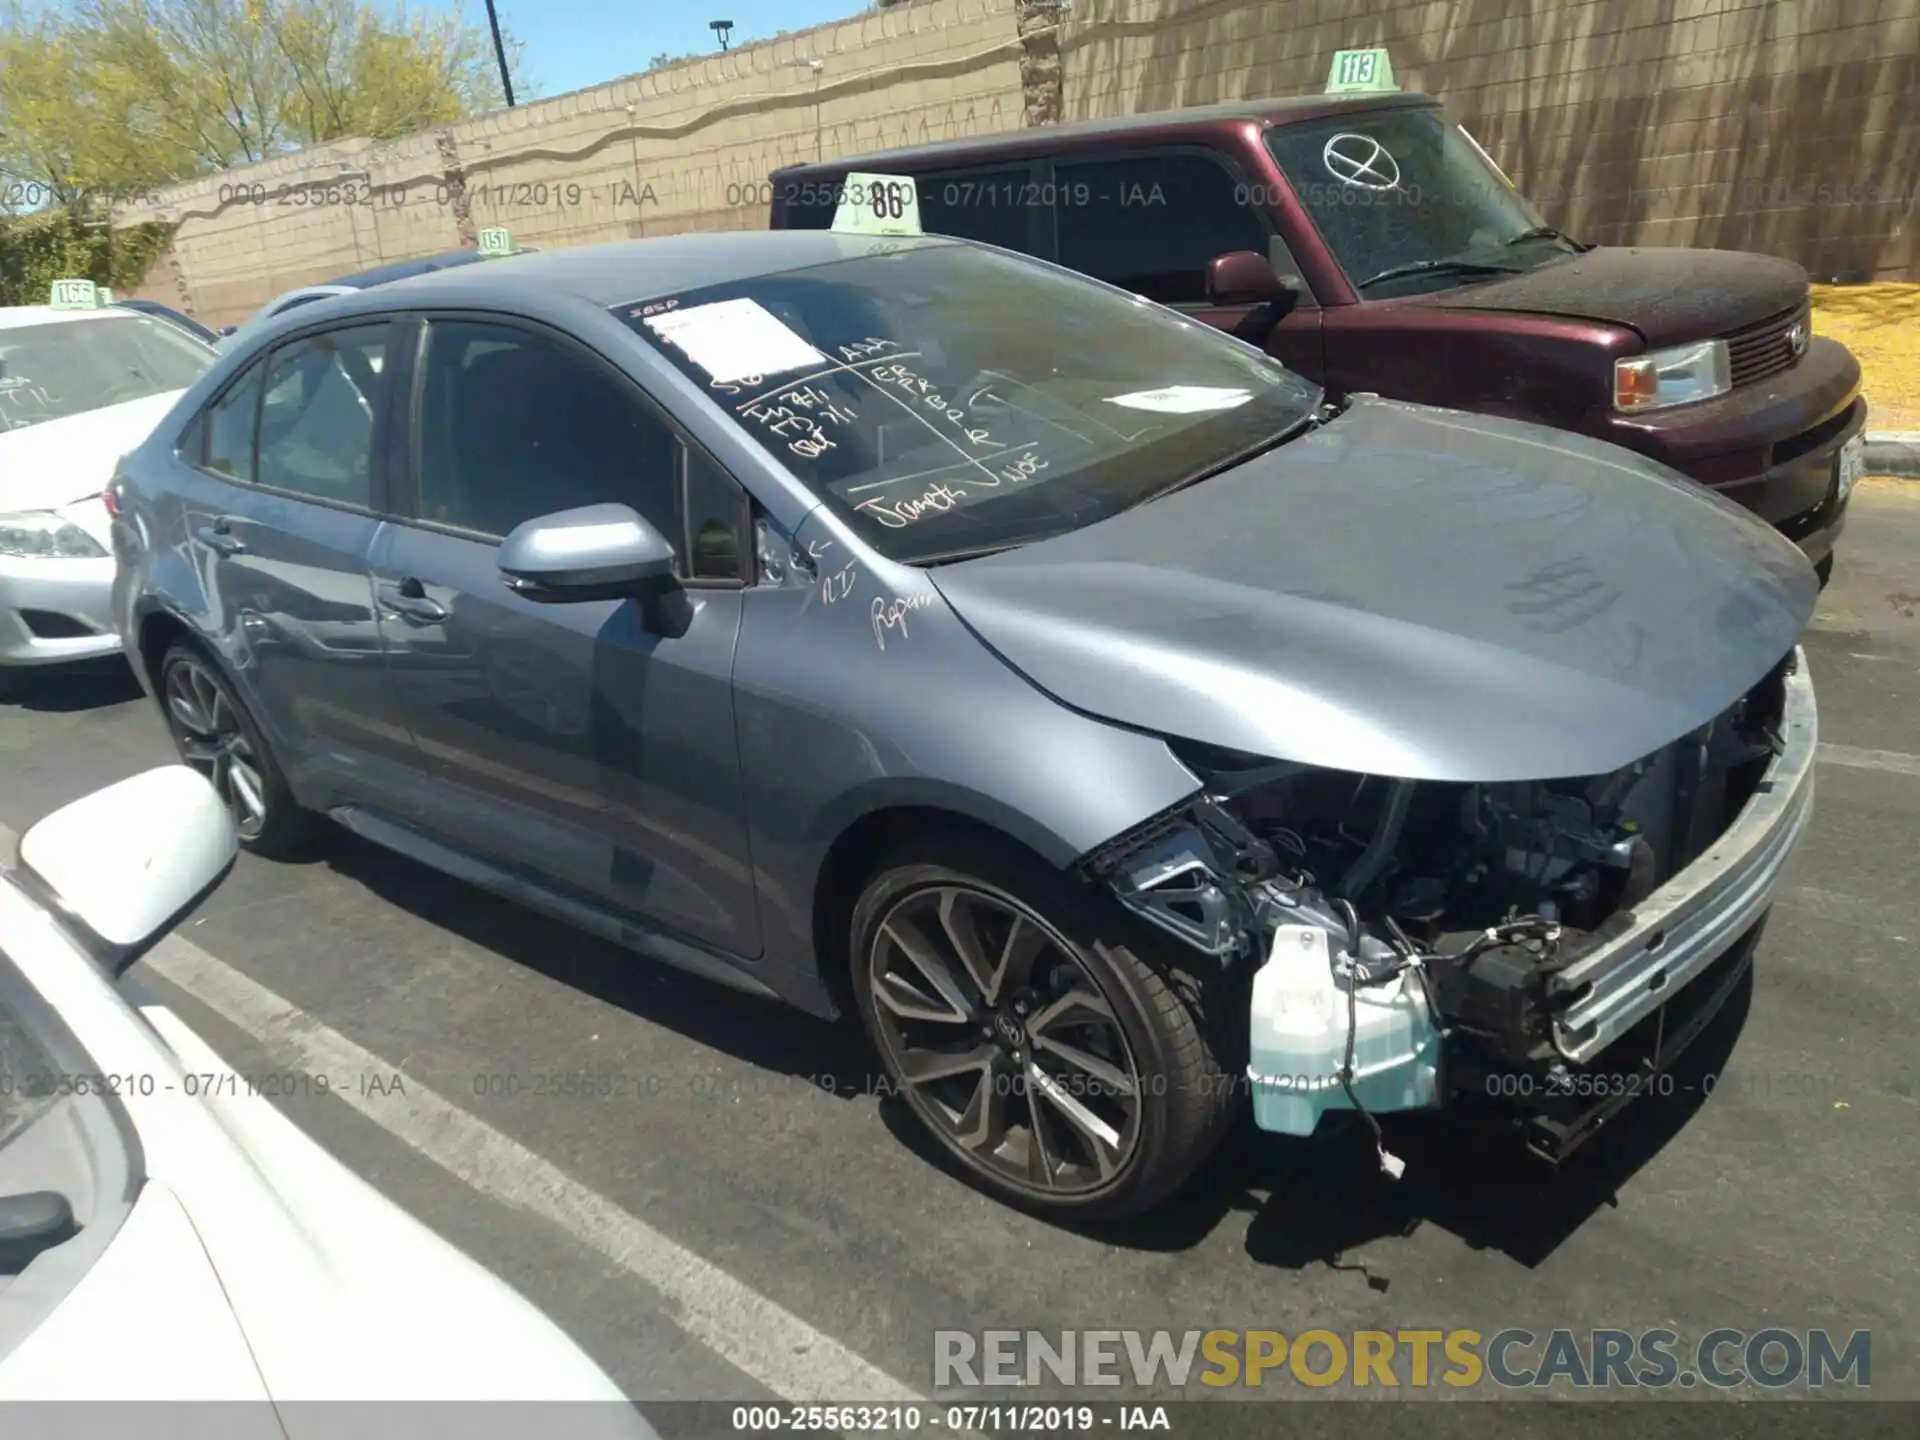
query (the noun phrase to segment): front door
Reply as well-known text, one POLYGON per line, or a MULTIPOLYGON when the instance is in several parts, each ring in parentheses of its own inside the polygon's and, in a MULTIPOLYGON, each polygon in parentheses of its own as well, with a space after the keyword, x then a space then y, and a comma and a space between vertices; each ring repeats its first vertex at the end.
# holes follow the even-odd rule
POLYGON ((525 520, 593 503, 627 503, 679 546, 685 573, 684 443, 635 388, 603 361, 548 331, 504 321, 431 321, 420 373, 407 518, 384 534, 373 556, 373 580, 393 696, 437 782, 422 792, 430 812, 414 816, 441 837, 681 934, 750 958, 759 952, 759 933, 735 746, 731 679, 743 597, 739 586, 707 588, 689 576, 679 624, 651 627, 634 601, 537 604, 507 589, 496 567, 500 539, 525 520))

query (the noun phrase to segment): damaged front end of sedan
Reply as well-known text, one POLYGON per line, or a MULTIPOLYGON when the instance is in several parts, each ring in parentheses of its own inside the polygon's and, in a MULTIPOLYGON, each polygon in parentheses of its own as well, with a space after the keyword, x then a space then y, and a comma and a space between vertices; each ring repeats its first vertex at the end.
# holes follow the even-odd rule
MULTIPOLYGON (((1329 1110, 1373 1116, 1491 1095, 1516 1112, 1536 1153, 1560 1160, 1640 1093, 1648 1093, 1745 975, 1759 927, 1811 810, 1817 708, 1798 649, 1713 720, 1608 775, 1480 784, 1354 774, 1170 741, 1204 785, 1199 795, 1089 856, 1087 871, 1134 913, 1242 978, 1249 1011, 1247 1073, 1259 1125, 1279 1133, 1311 1135, 1329 1110)), ((1397 1177, 1401 1163, 1380 1143, 1381 1166, 1397 1177)))

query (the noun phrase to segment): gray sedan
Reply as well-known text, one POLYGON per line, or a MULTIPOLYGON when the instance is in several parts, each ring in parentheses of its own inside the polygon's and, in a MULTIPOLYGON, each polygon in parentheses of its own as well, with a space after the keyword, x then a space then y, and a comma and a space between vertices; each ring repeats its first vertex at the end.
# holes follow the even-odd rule
POLYGON ((1244 1110, 1281 1134, 1363 1123, 1397 1175, 1381 1114, 1487 1101, 1511 1110, 1541 1152, 1559 1156, 1644 1092, 1749 972, 1760 923, 1810 807, 1814 703, 1796 644, 1817 596, 1808 562, 1764 524, 1638 456, 1556 431, 1361 397, 1342 407, 1258 351, 1175 312, 1039 262, 962 241, 800 232, 674 237, 470 265, 315 304, 227 355, 124 464, 113 488, 116 622, 185 759, 211 775, 253 851, 281 855, 310 837, 315 817, 665 961, 824 1016, 857 1012, 888 1080, 955 1170, 1016 1203, 1063 1218, 1140 1212, 1176 1190, 1244 1110))

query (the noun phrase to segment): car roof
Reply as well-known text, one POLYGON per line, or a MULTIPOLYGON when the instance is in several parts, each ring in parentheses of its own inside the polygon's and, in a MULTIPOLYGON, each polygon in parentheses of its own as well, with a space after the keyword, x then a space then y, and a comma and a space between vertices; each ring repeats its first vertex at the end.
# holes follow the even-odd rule
POLYGON ((133 312, 123 311, 111 307, 91 310, 74 310, 56 309, 50 306, 21 306, 17 307, 0 307, 0 330, 50 323, 67 323, 103 319, 134 319, 133 312))
POLYGON ((1377 95, 1280 97, 1236 101, 984 134, 783 167, 775 175, 790 175, 808 172, 838 172, 890 163, 909 165, 975 156, 1042 153, 1059 148, 1096 148, 1083 143, 1103 137, 1155 131, 1216 129, 1250 122, 1279 125, 1357 111, 1435 105, 1435 99, 1420 92, 1392 92, 1377 95))
POLYGON ((883 251, 964 243, 947 237, 878 237, 818 230, 678 234, 526 254, 492 260, 484 265, 439 270, 380 286, 377 305, 355 306, 356 310, 509 302, 515 297, 565 293, 604 308, 883 251))

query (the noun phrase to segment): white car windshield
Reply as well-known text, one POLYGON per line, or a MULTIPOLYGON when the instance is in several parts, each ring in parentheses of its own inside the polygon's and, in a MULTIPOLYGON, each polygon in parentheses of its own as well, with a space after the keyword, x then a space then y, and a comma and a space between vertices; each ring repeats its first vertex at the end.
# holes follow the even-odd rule
POLYGON ((214 350, 163 321, 134 313, 117 313, 94 318, 0 328, 0 432, 30 426, 191 386, 219 358, 214 350))

